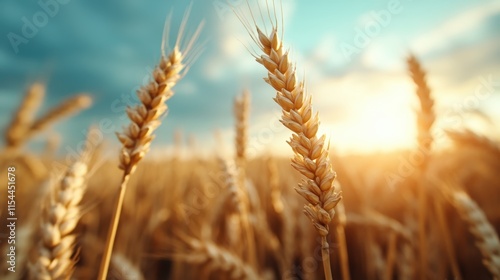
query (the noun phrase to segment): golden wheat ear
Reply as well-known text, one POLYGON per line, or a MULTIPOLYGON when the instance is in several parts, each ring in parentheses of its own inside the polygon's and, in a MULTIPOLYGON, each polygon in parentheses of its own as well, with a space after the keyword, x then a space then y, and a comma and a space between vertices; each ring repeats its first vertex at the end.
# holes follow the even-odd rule
POLYGON ((420 110, 417 114, 418 134, 418 143, 421 149, 429 150, 431 146, 433 139, 431 134, 431 130, 436 118, 434 110, 434 101, 432 97, 430 89, 427 82, 426 74, 419 61, 414 55, 410 55, 407 59, 407 62, 409 73, 416 87, 416 94, 419 100, 420 106, 420 110))
POLYGON ((47 113, 36 120, 31 126, 28 133, 30 137, 31 136, 41 132, 46 128, 51 125, 56 121, 79 112, 90 107, 92 104, 92 98, 87 94, 79 94, 65 100, 57 106, 48 111, 47 113))
POLYGON ((492 155, 499 159, 500 159, 500 143, 481 135, 477 134, 471 130, 467 129, 463 131, 453 131, 449 130, 445 132, 454 142, 458 147, 463 147, 467 146, 474 147, 481 149, 488 152, 492 155))
POLYGON ((153 71, 153 79, 146 85, 141 87, 137 93, 140 103, 134 107, 128 107, 126 111, 131 121, 128 127, 124 128, 124 132, 118 132, 117 136, 122 145, 122 150, 120 156, 120 169, 124 170, 124 177, 133 173, 138 163, 145 155, 149 151, 150 145, 154 137, 154 131, 158 128, 161 123, 161 117, 167 112, 168 108, 166 102, 174 95, 173 88, 177 83, 187 72, 189 68, 189 64, 196 58, 197 50, 196 43, 204 23, 202 22, 186 43, 184 37, 190 10, 189 8, 182 21, 176 41, 169 54, 164 53, 167 48, 171 16, 167 17, 161 48, 162 56, 158 65, 153 71))
MULTIPOLYGON (((417 138, 419 150, 424 152, 424 158, 423 162, 419 167, 420 176, 424 176, 426 172, 433 140, 431 130, 435 120, 434 103, 430 89, 427 83, 426 74, 420 63, 414 55, 410 55, 407 59, 407 65, 410 76, 416 88, 416 94, 418 98, 420 106, 417 116, 417 126, 418 134, 417 138)), ((418 193, 419 208, 418 209, 419 233, 419 261, 420 279, 424 278, 426 274, 428 262, 427 222, 428 197, 427 186, 424 180, 419 180, 418 193)))
POLYGON ((470 196, 466 192, 454 190, 449 193, 449 197, 452 203, 457 210, 460 216, 469 226, 469 230, 474 237, 475 241, 475 244, 481 253, 482 257, 482 261, 484 265, 495 279, 500 279, 500 240, 495 229, 488 220, 484 212, 470 196))
POLYGON ((13 148, 18 147, 27 140, 29 131, 34 119, 36 113, 43 101, 45 93, 45 86, 41 83, 33 83, 28 89, 20 105, 7 128, 5 134, 5 139, 7 148, 13 148))
MULTIPOLYGON (((263 79, 275 90, 276 94, 274 100, 282 109, 281 123, 292 131, 292 137, 288 142, 295 154, 291 161, 293 168, 303 175, 303 180, 296 189, 297 193, 307 200, 308 204, 304 206, 304 212, 312 222, 322 240, 322 252, 324 272, 326 279, 332 279, 329 254, 329 245, 327 241, 327 236, 330 231, 329 226, 335 214, 335 207, 341 199, 341 194, 336 192, 333 184, 336 174, 333 170, 331 165, 325 136, 317 136, 319 125, 319 115, 313 113, 311 96, 306 93, 304 83, 298 81, 295 67, 289 58, 289 53, 285 49, 282 42, 282 31, 278 27, 279 22, 276 11, 276 6, 273 0, 273 12, 270 11, 269 3, 267 3, 267 14, 272 27, 269 33, 263 32, 256 22, 249 4, 248 8, 252 17, 253 25, 248 21, 242 13, 235 12, 252 39, 260 50, 260 55, 253 54, 256 59, 267 71, 267 77, 263 79)), ((259 8, 259 12, 264 20, 263 13, 259 8)), ((264 25, 264 30, 268 29, 264 25)))
POLYGON ((182 77, 187 73, 189 66, 198 53, 195 45, 203 26, 203 21, 186 42, 185 37, 185 31, 191 7, 186 12, 181 24, 175 43, 170 49, 170 53, 164 54, 169 40, 169 32, 171 16, 167 17, 161 48, 161 58, 159 63, 153 71, 153 79, 139 89, 137 93, 140 103, 133 107, 128 107, 126 111, 131 123, 120 132, 115 133, 122 145, 119 160, 119 168, 123 170, 123 175, 120 188, 118 189, 116 202, 100 268, 98 279, 104 280, 107 276, 122 207, 128 181, 131 174, 133 174, 138 164, 150 149, 151 143, 155 137, 154 132, 161 125, 163 115, 167 112, 168 108, 166 102, 174 95, 173 88, 182 77))
POLYGON ((71 164, 62 176, 58 178, 53 178, 54 182, 42 210, 41 221, 39 231, 41 238, 37 247, 37 256, 34 262, 29 266, 31 279, 67 279, 71 278, 76 261, 75 249, 77 236, 74 231, 82 215, 80 204, 85 193, 87 185, 88 164, 92 153, 92 147, 89 143, 89 135, 85 143, 85 150, 75 162, 71 164))
POLYGON ((250 94, 248 90, 244 90, 242 94, 235 98, 233 108, 236 121, 235 129, 236 133, 235 141, 236 151, 236 159, 237 163, 243 166, 247 159, 246 150, 247 150, 248 134, 248 121, 250 112, 250 94))

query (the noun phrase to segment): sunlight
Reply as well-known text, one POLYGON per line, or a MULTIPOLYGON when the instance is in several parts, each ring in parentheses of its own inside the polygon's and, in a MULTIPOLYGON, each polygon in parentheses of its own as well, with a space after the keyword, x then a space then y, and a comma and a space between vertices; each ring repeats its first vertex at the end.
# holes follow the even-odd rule
POLYGON ((336 150, 340 153, 359 152, 364 153, 380 151, 387 151, 404 148, 409 148, 413 146, 416 138, 416 134, 415 121, 412 110, 402 107, 391 107, 390 104, 385 106, 364 106, 363 113, 356 117, 340 124, 325 126, 321 133, 326 134, 330 139, 332 148, 336 150))

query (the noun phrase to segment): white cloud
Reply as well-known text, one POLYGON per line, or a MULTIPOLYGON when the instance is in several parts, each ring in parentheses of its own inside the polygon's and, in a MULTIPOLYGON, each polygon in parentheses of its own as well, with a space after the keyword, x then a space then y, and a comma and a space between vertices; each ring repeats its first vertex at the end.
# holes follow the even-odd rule
POLYGON ((439 51, 450 47, 457 43, 457 40, 473 40, 475 37, 484 19, 496 14, 500 13, 500 1, 492 1, 468 10, 450 19, 439 26, 420 37, 416 39, 412 45, 418 53, 425 53, 439 51))
POLYGON ((384 37, 380 37, 370 43, 370 44, 361 55, 361 61, 363 65, 371 69, 400 70, 404 67, 405 59, 409 55, 409 50, 406 43, 397 37, 395 36, 388 36, 384 37))

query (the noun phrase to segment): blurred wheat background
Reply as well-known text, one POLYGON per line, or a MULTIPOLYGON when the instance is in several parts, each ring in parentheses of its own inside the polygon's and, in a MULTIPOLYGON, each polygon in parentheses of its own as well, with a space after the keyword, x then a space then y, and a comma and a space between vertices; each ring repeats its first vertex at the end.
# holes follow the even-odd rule
POLYGON ((500 174, 500 66, 500 4, 496 1, 423 2, 394 0, 352 4, 321 1, 314 4, 297 1, 196 1, 99 3, 48 0, 32 4, 2 1, 1 31, 6 35, 0 43, 0 87, 3 145, 0 155, 0 218, 1 279, 500 279, 500 174), (16 273, 9 272, 8 172, 15 166, 16 273))

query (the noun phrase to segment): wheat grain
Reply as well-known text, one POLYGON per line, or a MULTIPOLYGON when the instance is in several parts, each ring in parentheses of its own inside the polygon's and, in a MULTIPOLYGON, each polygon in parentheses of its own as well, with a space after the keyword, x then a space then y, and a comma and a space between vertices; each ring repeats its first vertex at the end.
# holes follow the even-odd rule
POLYGON ((273 23, 272 29, 269 35, 264 34, 259 27, 255 25, 256 32, 250 32, 254 29, 247 24, 250 35, 263 54, 256 57, 256 61, 265 67, 268 72, 268 77, 264 79, 277 92, 274 100, 283 110, 280 122, 293 132, 292 137, 288 143, 292 148, 295 154, 291 165, 306 178, 297 186, 296 191, 310 203, 304 206, 304 212, 311 220, 322 239, 322 251, 324 268, 327 279, 332 279, 329 257, 329 245, 326 240, 329 230, 329 225, 335 213, 334 208, 342 196, 334 191, 333 182, 336 176, 329 161, 328 150, 325 146, 325 136, 317 137, 317 133, 319 126, 319 119, 318 114, 313 115, 311 96, 305 92, 304 83, 297 81, 295 68, 289 59, 289 53, 284 48, 278 33, 277 26, 273 23))
POLYGON ((75 262, 73 257, 76 237, 73 233, 81 214, 79 205, 86 188, 85 177, 88 171, 86 160, 82 159, 71 165, 63 178, 53 187, 53 191, 50 196, 42 212, 42 219, 40 227, 41 239, 38 245, 38 256, 35 262, 30 269, 30 276, 34 279, 66 279, 71 276, 73 267, 75 262))
POLYGON ((235 140, 236 146, 236 159, 240 164, 246 161, 246 148, 248 140, 248 123, 250 107, 250 94, 248 90, 244 90, 241 96, 237 97, 234 102, 234 113, 236 120, 236 128, 235 126, 236 134, 235 140))
POLYGON ((414 55, 410 55, 407 61, 410 75, 416 87, 416 93, 419 100, 420 110, 417 114, 418 134, 418 140, 419 148, 425 151, 429 151, 431 147, 433 139, 431 132, 431 129, 436 117, 434 111, 434 101, 431 95, 431 92, 426 80, 426 75, 419 62, 414 55))
POLYGON ((131 121, 128 127, 121 133, 117 133, 117 137, 122 144, 122 147, 119 159, 120 163, 119 168, 123 170, 123 175, 120 187, 117 194, 116 203, 111 221, 100 269, 98 279, 103 280, 106 278, 122 207, 128 181, 130 176, 135 170, 139 162, 145 155, 148 151, 151 143, 154 138, 154 131, 158 128, 161 123, 160 117, 167 111, 166 101, 174 95, 172 88, 187 71, 186 63, 189 63, 192 48, 198 38, 200 32, 203 24, 200 24, 195 32, 191 37, 186 46, 180 46, 183 39, 185 29, 190 10, 188 9, 181 24, 176 42, 171 52, 166 56, 164 45, 168 41, 169 19, 166 21, 162 43, 162 55, 159 64, 153 71, 153 78, 149 83, 138 90, 137 94, 141 103, 133 107, 128 107, 126 111, 131 121))

